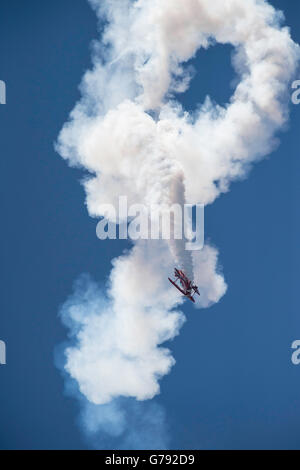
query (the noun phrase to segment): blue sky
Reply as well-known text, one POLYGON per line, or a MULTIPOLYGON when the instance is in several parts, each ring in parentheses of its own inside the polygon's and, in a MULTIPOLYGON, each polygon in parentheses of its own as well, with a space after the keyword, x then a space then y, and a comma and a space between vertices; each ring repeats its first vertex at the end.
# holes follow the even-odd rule
MULTIPOLYGON (((86 449, 89 444, 77 426, 78 402, 65 395, 63 379, 54 365, 54 347, 66 339, 66 333, 57 315, 59 307, 69 295, 74 281, 80 273, 87 272, 100 281, 108 275, 112 258, 120 254, 126 242, 100 242, 95 236, 96 222, 88 216, 84 203, 84 191, 79 183, 84 173, 69 168, 54 150, 54 140, 79 96, 78 85, 83 73, 90 65, 90 41, 97 37, 97 19, 85 0, 64 0, 49 2, 15 0, 1 3, 1 78, 7 84, 7 104, 0 107, 1 135, 1 287, 0 339, 7 343, 7 365, 0 368, 0 449, 86 449)), ((291 343, 300 336, 298 285, 300 262, 298 243, 300 228, 298 213, 300 164, 298 159, 300 115, 300 106, 291 105, 291 123, 280 137, 281 145, 272 155, 254 167, 247 179, 232 185, 231 191, 206 208, 206 237, 218 247, 225 277, 229 287, 225 296, 216 306, 198 312, 186 303, 184 310, 188 319, 178 337, 169 345, 177 362, 171 373, 161 381, 161 393, 155 401, 165 407, 173 448, 229 449, 234 448, 300 448, 298 425, 300 418, 299 396, 300 368, 291 364, 291 343)), ((230 61, 231 47, 216 46, 206 51, 199 52, 194 62, 198 72, 182 101, 187 108, 192 108, 208 94, 219 103, 226 103, 232 92, 230 85, 234 76, 230 61)), ((272 0, 273 5, 284 10, 294 40, 300 43, 300 4, 290 1, 272 0)))

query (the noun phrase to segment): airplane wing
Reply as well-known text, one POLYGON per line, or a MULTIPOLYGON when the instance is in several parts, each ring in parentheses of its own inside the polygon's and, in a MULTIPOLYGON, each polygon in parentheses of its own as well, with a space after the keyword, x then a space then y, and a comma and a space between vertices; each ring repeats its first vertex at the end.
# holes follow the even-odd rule
POLYGON ((168 278, 171 283, 184 295, 186 295, 185 291, 182 290, 174 281, 169 278, 168 278))

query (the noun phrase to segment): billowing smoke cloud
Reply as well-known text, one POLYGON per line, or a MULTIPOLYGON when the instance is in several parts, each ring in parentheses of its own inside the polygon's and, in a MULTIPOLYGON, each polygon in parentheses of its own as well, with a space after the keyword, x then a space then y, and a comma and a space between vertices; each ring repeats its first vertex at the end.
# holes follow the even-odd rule
MULTIPOLYGON (((119 195, 127 195, 129 204, 141 203, 149 207, 153 204, 170 206, 175 203, 210 204, 222 193, 228 191, 231 182, 246 175, 252 164, 270 152, 276 144, 275 132, 287 122, 287 88, 295 72, 299 56, 298 48, 290 38, 289 30, 280 25, 283 16, 262 0, 89 0, 100 20, 106 24, 101 40, 94 47, 94 68, 85 74, 81 87, 82 97, 61 132, 57 146, 59 152, 71 165, 85 168, 92 176, 84 182, 87 208, 92 217, 104 216, 103 205, 109 203, 117 207, 119 195), (188 88, 191 77, 186 63, 200 47, 207 48, 216 43, 233 45, 235 49, 233 65, 240 80, 228 105, 224 107, 213 104, 209 98, 191 114, 183 109, 174 97, 188 88)), ((73 341, 65 351, 65 370, 76 383, 85 403, 84 421, 86 429, 119 435, 130 426, 124 417, 124 400, 140 405, 159 393, 159 379, 169 372, 175 362, 169 350, 162 344, 178 335, 185 318, 178 308, 182 300, 168 284, 167 278, 177 261, 193 276, 201 292, 198 307, 206 307, 220 300, 226 290, 226 284, 218 268, 218 250, 208 245, 191 256, 180 242, 154 241, 137 241, 132 250, 114 260, 107 288, 102 290, 88 278, 76 284, 73 295, 62 308, 62 319, 69 329, 73 341)), ((163 423, 163 414, 154 412, 144 416, 159 416, 157 423, 163 423)), ((159 435, 155 426, 148 425, 154 435, 159 435)), ((130 444, 125 445, 139 445, 133 438, 130 444)), ((136 435, 134 422, 131 435, 136 435)), ((156 441, 154 446, 167 446, 156 441)), ((154 445, 151 437, 148 446, 154 445)))

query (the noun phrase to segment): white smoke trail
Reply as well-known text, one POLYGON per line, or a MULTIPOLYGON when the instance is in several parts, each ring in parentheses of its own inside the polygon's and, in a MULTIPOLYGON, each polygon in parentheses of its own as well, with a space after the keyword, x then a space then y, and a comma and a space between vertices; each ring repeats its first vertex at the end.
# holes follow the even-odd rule
MULTIPOLYGON (((57 149, 70 164, 83 167, 93 175, 85 183, 87 209, 91 216, 102 216, 104 203, 117 204, 119 195, 127 195, 129 203, 171 205, 175 202, 209 204, 229 188, 230 182, 245 175, 252 163, 270 152, 276 143, 274 135, 287 121, 288 115, 286 95, 289 83, 293 78, 299 57, 299 50, 290 37, 289 30, 281 26, 282 15, 263 0, 124 0, 90 0, 100 20, 107 19, 107 25, 101 40, 94 48, 94 68, 85 74, 81 87, 82 96, 60 134, 57 149), (240 81, 228 105, 224 107, 213 105, 209 99, 193 114, 186 113, 174 98, 174 93, 186 91, 190 77, 183 65, 202 47, 207 48, 216 42, 232 44, 236 51, 233 64, 240 81)), ((65 323, 70 327, 76 342, 66 349, 65 371, 78 383, 79 391, 91 404, 105 406, 120 397, 131 397, 140 400, 150 399, 159 393, 159 379, 169 372, 174 362, 169 350, 159 345, 177 335, 184 320, 183 314, 174 309, 181 301, 174 289, 169 288, 167 278, 174 266, 174 257, 189 270, 192 262, 180 243, 171 243, 171 252, 166 242, 137 242, 131 251, 115 260, 105 294, 90 281, 85 284, 84 291, 80 288, 62 310, 65 323)), ((206 307, 219 300, 226 292, 226 284, 218 270, 217 251, 208 245, 202 251, 193 255, 194 276, 202 295, 198 306, 206 307)))
MULTIPOLYGON (((108 400, 105 395, 108 391, 110 395, 114 388, 116 397, 122 394, 120 387, 128 387, 134 375, 141 375, 140 379, 141 384, 151 373, 141 369, 147 367, 147 357, 144 362, 141 354, 140 365, 128 351, 126 369, 121 376, 117 377, 109 368, 120 359, 116 345, 115 356, 110 344, 105 352, 105 337, 111 337, 112 332, 106 330, 111 328, 109 319, 105 318, 106 313, 113 316, 113 307, 109 299, 105 295, 104 291, 87 273, 79 277, 74 286, 74 292, 61 308, 60 314, 63 322, 69 331, 69 342, 60 346, 56 351, 56 365, 61 370, 66 381, 66 393, 79 401, 81 410, 79 420, 79 424, 88 438, 89 444, 96 448, 111 448, 111 440, 114 440, 114 448, 123 449, 141 449, 146 448, 165 449, 169 447, 169 442, 165 419, 165 413, 162 407, 157 403, 134 400, 126 397, 108 400), (81 351, 77 357, 73 357, 70 362, 78 360, 77 374, 70 380, 69 370, 66 366, 66 355, 72 354, 72 348, 77 348, 79 341, 81 345, 81 351), (98 366, 100 374, 97 380, 103 381, 101 396, 97 392, 97 385, 81 374, 81 369, 92 373, 92 368, 97 375, 98 366), (85 388, 81 386, 86 379, 85 388), (108 354, 114 355, 110 360, 108 354), (105 376, 109 377, 107 384, 105 376), (141 374, 146 374, 144 379, 141 374)), ((137 346, 138 325, 134 325, 134 330, 130 331, 132 346, 137 346)), ((173 361, 166 350, 162 350, 161 354, 166 356, 165 361, 173 361)), ((119 320, 126 323, 126 317, 119 320)), ((184 319, 178 317, 178 323, 184 319)), ((141 399, 145 391, 141 390, 141 399)), ((116 343, 123 340, 116 338, 116 343)), ((121 329, 117 327, 117 334, 121 329)))

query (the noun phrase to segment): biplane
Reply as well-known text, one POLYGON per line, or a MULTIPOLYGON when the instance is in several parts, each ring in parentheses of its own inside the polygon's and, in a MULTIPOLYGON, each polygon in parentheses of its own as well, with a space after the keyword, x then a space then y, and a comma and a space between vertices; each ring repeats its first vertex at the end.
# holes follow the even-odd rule
POLYGON ((193 296, 196 294, 200 296, 200 293, 197 286, 185 275, 183 271, 176 268, 175 267, 174 272, 175 280, 173 281, 172 279, 168 278, 171 283, 185 296, 195 303, 195 300, 193 296), (179 285, 178 283, 179 280, 179 285))

